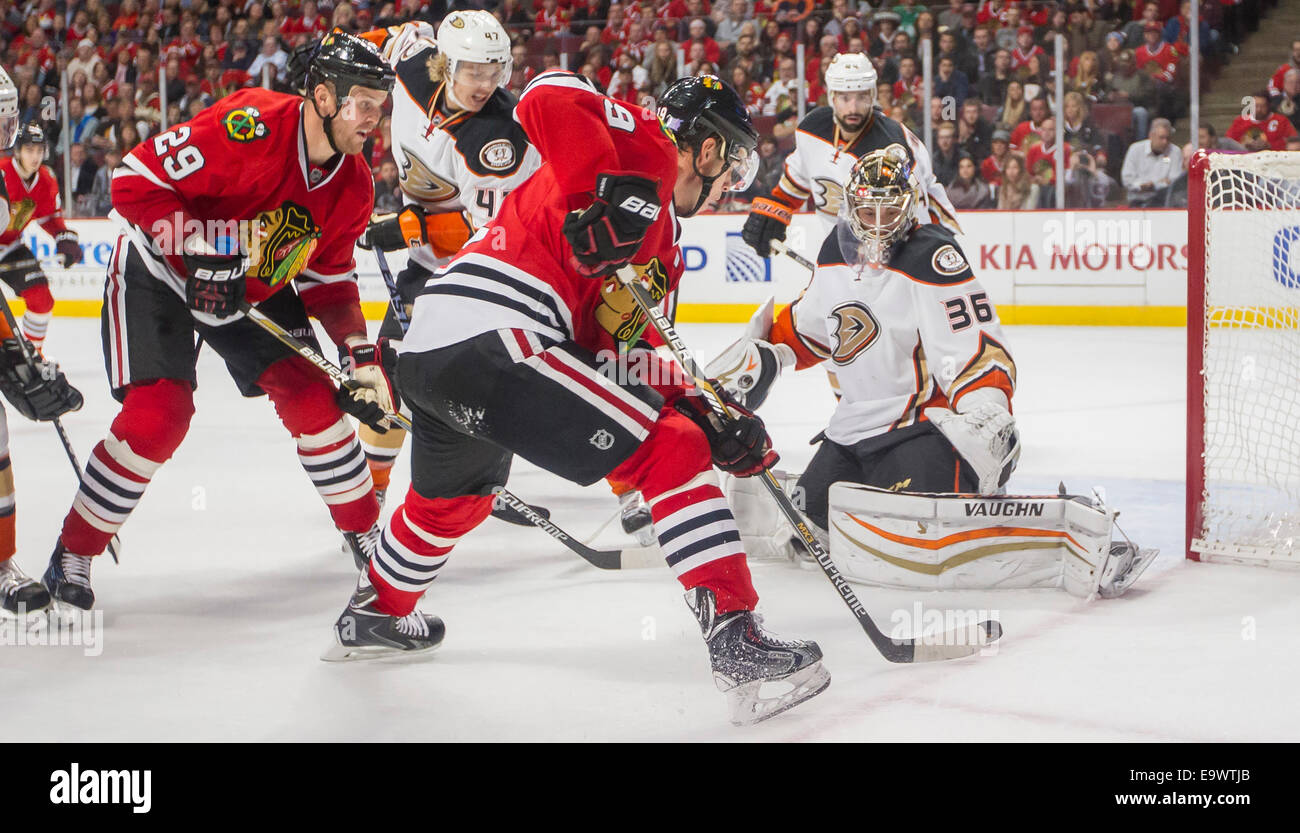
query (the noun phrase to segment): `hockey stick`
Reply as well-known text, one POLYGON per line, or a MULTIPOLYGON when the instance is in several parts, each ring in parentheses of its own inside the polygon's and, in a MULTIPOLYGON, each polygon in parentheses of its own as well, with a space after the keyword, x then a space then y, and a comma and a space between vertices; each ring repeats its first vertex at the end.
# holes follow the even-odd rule
MULTIPOLYGON (((384 282, 390 297, 390 307, 404 335, 409 328, 411 320, 405 309, 405 305, 388 265, 384 252, 375 246, 372 251, 380 270, 384 282)), ((509 523, 528 527, 531 523, 524 516, 517 512, 505 501, 498 501, 493 507, 492 516, 509 523)), ((531 510, 545 518, 550 518, 550 510, 540 506, 530 506, 531 510)))
POLYGON ((39 266, 39 261, 35 258, 28 258, 11 262, 0 262, 0 272, 7 272, 34 266, 39 266))
POLYGON ((772 240, 769 245, 771 250, 778 254, 784 254, 811 272, 815 272, 816 265, 797 252, 790 248, 782 240, 772 240))
MULTIPOLYGON (((582 545, 523 501, 502 487, 496 487, 494 495, 524 517, 531 523, 563 544, 594 566, 603 569, 621 569, 641 565, 647 556, 633 549, 604 551, 591 549, 582 545)), ((293 335, 245 300, 240 305, 240 311, 295 353, 308 361, 341 386, 350 381, 341 369, 323 356, 316 350, 293 335)), ((409 432, 413 429, 410 422, 400 414, 391 413, 386 415, 389 421, 409 432)))
MULTIPOLYGON (((945 632, 943 642, 936 644, 928 639, 891 639, 880 630, 801 516, 770 470, 762 474, 763 483, 776 502, 784 517, 795 529, 809 554, 819 565, 879 652, 890 662, 905 663, 952 659, 972 655, 1002 635, 999 623, 990 619, 978 624, 979 634, 966 631, 945 632)), ((673 326, 662 313, 632 267, 623 267, 617 273, 619 280, 630 292, 636 304, 669 348, 678 362, 692 376, 697 392, 704 396, 715 416, 725 424, 734 420, 733 414, 707 379, 673 326)))
MULTIPOLYGON (((31 346, 24 335, 9 305, 7 296, 0 292, 0 310, 17 340, 25 361, 33 374, 37 374, 36 361, 31 346)), ((82 482, 83 471, 72 445, 60 418, 57 417, 51 420, 66 454, 80 483, 82 482)), ((121 546, 119 537, 115 533, 108 545, 108 550, 116 565, 120 563, 119 552, 121 546)))

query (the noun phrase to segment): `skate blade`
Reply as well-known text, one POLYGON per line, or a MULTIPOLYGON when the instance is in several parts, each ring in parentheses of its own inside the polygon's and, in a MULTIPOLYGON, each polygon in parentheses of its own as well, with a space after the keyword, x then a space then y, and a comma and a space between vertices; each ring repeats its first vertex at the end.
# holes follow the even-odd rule
POLYGON ((348 662, 382 660, 393 662, 418 661, 425 658, 440 647, 441 643, 420 650, 402 650, 379 646, 343 646, 335 640, 321 655, 320 659, 327 662, 348 662))
POLYGON ((731 723, 736 726, 749 726, 765 721, 782 713, 821 693, 829 686, 831 679, 829 671, 819 661, 783 679, 766 681, 760 680, 738 686, 726 692, 731 712, 731 723), (779 689, 784 691, 773 695, 771 691, 779 689), (765 694, 762 689, 766 687, 769 691, 765 694))

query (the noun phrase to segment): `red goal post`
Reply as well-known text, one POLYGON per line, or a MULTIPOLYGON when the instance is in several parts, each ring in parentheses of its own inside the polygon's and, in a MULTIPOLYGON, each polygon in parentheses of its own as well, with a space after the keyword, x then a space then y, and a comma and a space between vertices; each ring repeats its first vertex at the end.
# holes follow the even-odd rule
POLYGON ((1300 153, 1272 152, 1241 154, 1201 151, 1191 159, 1188 184, 1187 421, 1186 555, 1193 560, 1300 567, 1300 153))

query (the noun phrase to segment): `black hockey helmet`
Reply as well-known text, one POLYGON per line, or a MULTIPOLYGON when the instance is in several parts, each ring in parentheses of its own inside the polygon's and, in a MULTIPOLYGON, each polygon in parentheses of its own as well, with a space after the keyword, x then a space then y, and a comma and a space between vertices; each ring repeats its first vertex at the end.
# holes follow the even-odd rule
POLYGON ((47 145, 47 137, 43 128, 38 124, 31 122, 21 127, 16 135, 13 146, 15 152, 24 145, 31 144, 39 145, 43 146, 47 145))
POLYGON ((338 99, 346 98, 355 85, 390 93, 395 82, 395 72, 383 59, 377 47, 365 39, 336 28, 318 42, 301 47, 294 53, 290 70, 293 77, 302 79, 301 87, 303 94, 310 98, 315 87, 322 83, 330 82, 338 99))
MULTIPOLYGON (((665 129, 673 136, 679 147, 689 147, 698 150, 705 139, 714 137, 722 141, 722 153, 729 163, 733 176, 731 190, 743 191, 751 185, 758 169, 757 146, 758 136, 743 101, 731 86, 711 74, 679 79, 667 89, 658 104, 658 116, 665 129)), ((696 168, 696 174, 706 181, 701 198, 701 205, 716 177, 704 177, 696 168)))

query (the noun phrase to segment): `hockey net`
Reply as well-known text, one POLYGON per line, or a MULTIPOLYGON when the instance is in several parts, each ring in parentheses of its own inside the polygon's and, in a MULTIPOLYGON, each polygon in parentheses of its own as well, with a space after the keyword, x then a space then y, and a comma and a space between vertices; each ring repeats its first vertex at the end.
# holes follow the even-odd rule
POLYGON ((1192 161, 1189 184, 1187 543, 1189 559, 1300 567, 1300 153, 1270 152, 1235 154, 1201 152, 1192 161))

